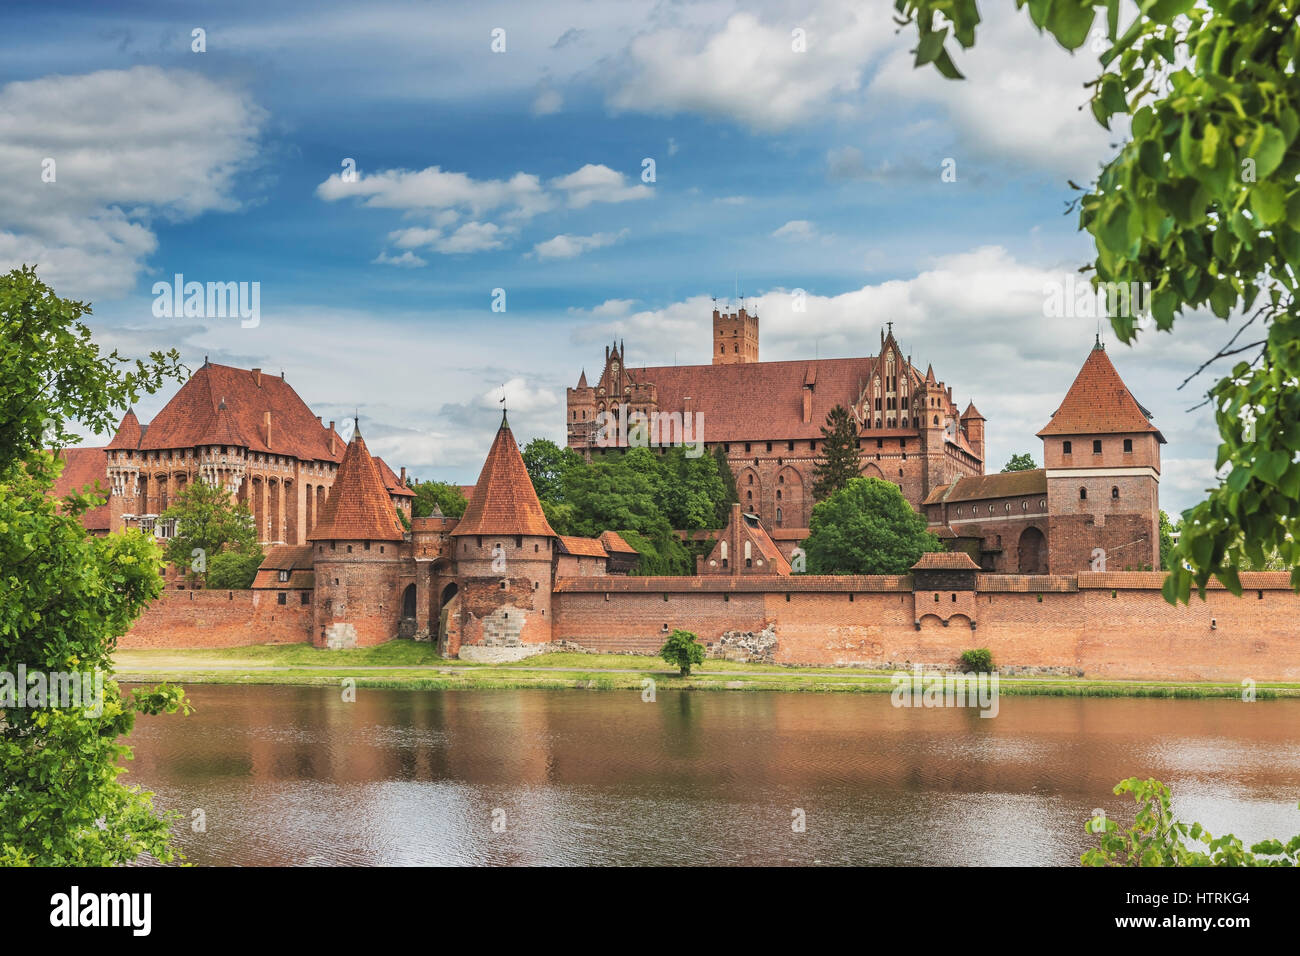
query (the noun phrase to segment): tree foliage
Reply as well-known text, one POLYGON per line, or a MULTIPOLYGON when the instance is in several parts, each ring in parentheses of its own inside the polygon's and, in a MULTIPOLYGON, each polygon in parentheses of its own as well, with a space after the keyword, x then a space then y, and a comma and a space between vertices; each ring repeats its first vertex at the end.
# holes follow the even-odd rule
POLYGON ((175 520, 175 533, 165 546, 165 559, 175 567, 188 573, 205 573, 224 551, 236 552, 255 562, 254 569, 263 558, 252 515, 245 503, 236 502, 224 488, 201 481, 187 483, 157 520, 175 520))
MULTIPOLYGON (((1079 198, 1079 225, 1095 240, 1094 281, 1130 288, 1149 282, 1154 328, 1169 332, 1180 315, 1205 306, 1221 319, 1247 315, 1216 359, 1252 352, 1208 391, 1222 440, 1215 460, 1220 480, 1205 500, 1183 513, 1182 535, 1170 558, 1164 593, 1169 602, 1188 601, 1193 583, 1202 595, 1211 575, 1240 595, 1238 568, 1275 551, 1300 589, 1300 309, 1296 296, 1300 272, 1300 36, 1297 0, 1143 0, 1130 25, 1120 33, 1120 0, 1016 0, 1036 25, 1072 51, 1092 38, 1101 73, 1090 86, 1092 114, 1108 130, 1118 116, 1132 133, 1079 198)), ((932 63, 946 77, 961 78, 945 45, 950 36, 966 49, 974 44, 979 15, 975 0, 894 0, 903 21, 917 26, 916 66, 932 63)), ((1142 330, 1134 309, 1110 316, 1120 341, 1132 342, 1142 330)))
POLYGON ((669 664, 679 667, 680 676, 688 677, 694 665, 702 664, 705 659, 705 651, 694 633, 678 629, 673 631, 660 651, 660 656, 669 664))
POLYGON ((102 866, 132 862, 145 852, 166 863, 177 856, 169 841, 172 816, 155 814, 151 795, 119 780, 131 749, 118 741, 131 731, 136 714, 189 710, 181 689, 164 684, 124 696, 112 675, 111 652, 145 605, 161 593, 161 550, 152 538, 133 530, 94 539, 82 527, 79 516, 104 498, 77 491, 57 501, 51 495, 61 465, 42 448, 67 438, 62 423, 76 419, 102 432, 112 426, 120 409, 179 373, 175 353, 155 355, 131 368, 114 353, 102 355, 79 318, 89 312, 87 304, 61 299, 25 267, 0 277, 0 673, 89 673, 102 675, 102 705, 61 706, 57 699, 34 703, 23 687, 0 705, 0 858, 6 864, 102 866))
POLYGON ((218 553, 209 559, 205 576, 205 588, 215 590, 241 590, 251 588, 263 558, 260 549, 253 552, 229 551, 218 553))
POLYGON ((1131 793, 1138 806, 1133 825, 1126 829, 1104 816, 1094 817, 1086 826, 1087 832, 1097 836, 1098 846, 1084 852, 1080 861, 1087 866, 1249 866, 1292 867, 1300 864, 1300 834, 1284 843, 1276 838, 1254 843, 1247 851, 1240 839, 1230 834, 1215 838, 1199 823, 1182 823, 1172 817, 1170 789, 1159 780, 1133 777, 1120 782, 1114 789, 1115 794, 1131 793))
POLYGON ((1013 454, 1002 470, 1003 473, 1033 470, 1038 467, 1031 453, 1021 453, 1019 454, 1013 454))
POLYGON ((410 486, 417 496, 412 503, 412 516, 417 517, 429 517, 434 514, 435 506, 446 517, 462 517, 469 502, 458 486, 444 482, 432 481, 413 481, 410 486))
POLYGON ((582 457, 574 449, 566 447, 562 448, 549 439, 535 438, 527 443, 522 450, 521 455, 536 492, 540 499, 560 502, 564 501, 564 478, 569 469, 583 465, 582 457))
POLYGON ((813 494, 816 501, 822 501, 846 486, 849 481, 859 476, 858 436, 856 427, 848 411, 841 405, 837 405, 828 413, 826 423, 821 429, 822 439, 820 445, 821 456, 814 464, 813 494))
POLYGON ((926 551, 943 550, 937 538, 928 531, 925 519, 914 511, 895 484, 876 478, 854 478, 842 489, 813 507, 809 536, 803 544, 809 574, 905 574, 926 551))

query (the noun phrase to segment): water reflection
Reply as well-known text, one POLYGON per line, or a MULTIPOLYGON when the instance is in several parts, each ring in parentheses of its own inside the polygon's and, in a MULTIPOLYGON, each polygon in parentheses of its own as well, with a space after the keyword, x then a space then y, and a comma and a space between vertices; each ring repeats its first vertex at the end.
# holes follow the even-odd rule
POLYGON ((1088 843, 1081 827, 1096 806, 1119 818, 1132 806, 1109 792, 1126 775, 1156 776, 1174 786, 1178 813, 1249 840, 1300 833, 1300 701, 1139 700, 1004 697, 998 718, 982 720, 974 709, 893 709, 887 696, 660 691, 657 703, 642 703, 640 692, 359 690, 353 704, 332 688, 193 686, 187 688, 198 709, 189 717, 140 718, 133 739, 136 757, 126 778, 156 791, 159 805, 183 811, 180 841, 191 861, 201 864, 958 864, 1073 864, 1088 843), (205 810, 207 832, 193 833, 187 823, 194 808, 205 810), (792 811, 806 813, 806 833, 792 832, 792 811), (493 832, 493 811, 505 811, 505 832, 493 832))

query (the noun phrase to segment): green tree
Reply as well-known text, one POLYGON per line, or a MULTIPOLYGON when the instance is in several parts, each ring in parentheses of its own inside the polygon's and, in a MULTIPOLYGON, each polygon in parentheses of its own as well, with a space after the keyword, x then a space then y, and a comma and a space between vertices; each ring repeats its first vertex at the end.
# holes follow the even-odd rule
POLYGON ((692 632, 681 630, 674 630, 660 651, 660 655, 667 663, 679 667, 681 677, 689 677, 692 666, 702 664, 705 658, 705 648, 697 642, 697 636, 692 632))
POLYGON ((1013 454, 1002 470, 1003 473, 1033 470, 1037 467, 1032 454, 1026 453, 1020 454, 1013 454))
POLYGON ((205 576, 205 588, 216 590, 243 590, 251 587, 263 558, 260 550, 253 552, 227 551, 216 554, 208 560, 205 576))
POLYGON ((203 574, 216 556, 226 550, 255 557, 259 564, 263 556, 258 542, 253 517, 246 504, 238 502, 223 488, 196 480, 179 491, 170 505, 159 517, 159 521, 175 520, 175 533, 164 548, 167 562, 189 574, 203 574))
POLYGON ((679 530, 692 530, 721 527, 717 522, 719 506, 727 501, 728 490, 725 481, 719 472, 716 458, 712 455, 688 457, 683 447, 673 447, 659 457, 657 464, 662 478, 659 495, 661 507, 672 528, 679 530))
POLYGON ((79 421, 100 434, 115 425, 117 411, 182 373, 175 353, 154 353, 147 362, 128 363, 115 352, 102 355, 80 318, 90 312, 87 304, 59 298, 27 266, 0 277, 0 672, 16 673, 20 664, 31 674, 96 673, 103 677, 102 704, 66 706, 0 691, 0 864, 104 866, 133 862, 144 852, 165 863, 177 857, 169 836, 173 815, 156 815, 150 794, 119 780, 131 749, 119 741, 130 733, 136 714, 189 710, 181 689, 164 684, 123 695, 113 675, 111 652, 145 605, 161 593, 161 552, 154 539, 133 530, 94 539, 82 527, 78 516, 105 500, 96 494, 77 492, 56 501, 51 495, 61 466, 44 448, 66 442, 65 422, 79 421))
POLYGON ((810 534, 803 544, 809 574, 905 574, 925 552, 943 550, 938 539, 928 531, 925 519, 914 511, 895 484, 876 478, 853 478, 845 487, 814 506, 810 524, 810 534))
POLYGON ((826 423, 821 429, 822 439, 820 444, 821 456, 814 464, 813 495, 818 502, 824 500, 846 486, 849 481, 859 476, 859 462, 857 430, 849 413, 842 405, 836 405, 828 414, 826 423))
POLYGON ((1162 508, 1159 512, 1159 538, 1160 568, 1165 570, 1169 569, 1169 564, 1174 546, 1173 531, 1176 530, 1167 513, 1162 508))
POLYGON ((739 496, 736 480, 727 457, 721 445, 716 445, 712 453, 715 460, 718 473, 723 485, 723 495, 716 505, 713 528, 722 528, 726 526, 729 520, 731 505, 739 501, 739 496))
POLYGON ((521 455, 539 499, 562 502, 564 477, 568 469, 583 465, 583 457, 570 447, 561 448, 552 441, 542 438, 535 438, 527 443, 522 450, 521 455))
POLYGON ((461 517, 469 503, 458 486, 444 482, 432 481, 412 481, 409 485, 417 495, 412 504, 412 517, 429 517, 434 513, 435 507, 446 517, 461 517))
MULTIPOLYGON (((1193 583, 1203 599, 1211 575, 1240 595, 1239 567, 1274 550, 1300 586, 1300 379, 1300 191, 1295 187, 1300 169, 1300 37, 1294 0, 1146 0, 1121 35, 1118 0, 1016 0, 1036 24, 1072 52, 1089 42, 1098 12, 1103 13, 1105 40, 1098 40, 1099 77, 1090 84, 1092 113, 1104 128, 1117 116, 1132 133, 1079 198, 1079 224, 1095 241, 1094 283, 1111 297, 1111 325, 1122 342, 1133 342, 1140 328, 1131 293, 1148 282, 1154 329, 1169 332, 1178 316, 1206 306, 1218 317, 1249 316, 1214 358, 1253 353, 1208 390, 1221 439, 1216 460, 1220 481, 1205 500, 1184 512, 1180 541, 1169 558, 1164 594, 1170 602, 1188 601, 1193 583)), ((896 11, 917 27, 916 66, 933 63, 944 76, 961 78, 944 44, 951 35, 965 49, 973 45, 979 17, 976 0, 895 0, 896 11)))
POLYGON ((1300 834, 1283 843, 1278 838, 1259 841, 1246 850, 1240 839, 1230 834, 1215 838, 1199 823, 1181 823, 1172 816, 1170 789, 1160 780, 1131 777, 1114 787, 1114 794, 1131 793, 1138 806, 1132 827, 1122 830, 1116 822, 1103 815, 1090 819, 1085 830, 1098 838, 1098 846, 1082 853, 1081 863, 1086 866, 1158 867, 1163 866, 1263 866, 1292 867, 1300 865, 1300 834))

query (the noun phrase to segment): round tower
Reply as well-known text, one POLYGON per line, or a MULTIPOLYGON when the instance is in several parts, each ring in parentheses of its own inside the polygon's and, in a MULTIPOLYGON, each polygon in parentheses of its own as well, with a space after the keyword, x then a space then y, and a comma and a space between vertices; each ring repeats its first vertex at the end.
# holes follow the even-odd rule
POLYGON ((389 495, 358 427, 352 436, 314 529, 307 537, 313 552, 315 602, 312 641, 318 647, 341 648, 380 644, 397 636, 403 611, 403 596, 399 591, 404 534, 389 495))
POLYGON ((446 649, 464 659, 499 660, 520 658, 536 652, 552 638, 552 566, 556 535, 547 522, 504 412, 503 418, 465 513, 450 534, 457 589, 459 647, 446 649))

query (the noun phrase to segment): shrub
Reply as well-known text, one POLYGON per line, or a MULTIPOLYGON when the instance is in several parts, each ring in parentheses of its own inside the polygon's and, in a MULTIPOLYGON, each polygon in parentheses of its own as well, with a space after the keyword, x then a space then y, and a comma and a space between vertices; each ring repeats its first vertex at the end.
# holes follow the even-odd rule
POLYGON ((680 675, 684 677, 689 676, 692 665, 702 664, 705 658, 703 646, 697 643, 697 637, 692 631, 674 630, 661 650, 659 655, 666 661, 680 668, 680 675))
POLYGON ((991 673, 995 670, 991 653, 988 649, 981 648, 963 651, 960 658, 960 669, 967 673, 991 673))
POLYGON ((205 580, 207 589, 248 589, 252 584, 263 557, 260 551, 248 553, 230 551, 217 554, 209 560, 205 580))

